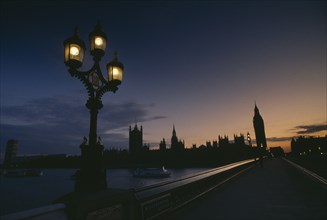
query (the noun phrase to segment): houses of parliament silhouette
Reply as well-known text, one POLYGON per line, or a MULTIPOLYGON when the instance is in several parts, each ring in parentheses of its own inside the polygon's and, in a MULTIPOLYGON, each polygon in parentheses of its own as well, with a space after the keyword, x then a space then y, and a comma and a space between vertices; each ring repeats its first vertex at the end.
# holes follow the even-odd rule
MULTIPOLYGON (((149 150, 149 146, 143 144, 143 129, 142 125, 138 127, 137 123, 135 123, 134 127, 129 126, 129 152, 133 154, 143 152, 149 150)), ((257 146, 257 148, 260 148, 265 151, 267 150, 267 145, 264 125, 264 121, 262 117, 256 104, 255 103, 253 122, 257 146)), ((234 134, 234 141, 232 144, 227 136, 218 136, 218 141, 213 140, 212 144, 210 141, 206 141, 206 145, 199 146, 199 148, 219 148, 217 147, 223 148, 227 147, 231 145, 245 146, 245 139, 243 134, 237 135, 234 134)), ((175 151, 181 151, 185 150, 185 141, 178 138, 176 133, 175 124, 173 126, 170 149, 167 148, 166 140, 164 138, 160 141, 159 148, 160 151, 170 150, 175 151)), ((248 132, 247 136, 248 146, 252 147, 251 137, 248 132)), ((196 148, 196 145, 193 145, 192 149, 196 148)))

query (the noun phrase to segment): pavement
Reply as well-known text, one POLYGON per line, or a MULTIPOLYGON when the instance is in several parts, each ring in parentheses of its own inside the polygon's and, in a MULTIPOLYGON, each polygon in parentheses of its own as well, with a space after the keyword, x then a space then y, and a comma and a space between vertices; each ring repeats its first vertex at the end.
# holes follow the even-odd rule
POLYGON ((277 158, 272 160, 267 159, 263 162, 263 168, 258 165, 252 168, 220 187, 214 190, 163 218, 169 220, 190 220, 233 219, 237 220, 241 219, 284 220, 291 220, 306 219, 310 220, 327 219, 327 192, 326 188, 314 181, 306 175, 282 159, 277 158))

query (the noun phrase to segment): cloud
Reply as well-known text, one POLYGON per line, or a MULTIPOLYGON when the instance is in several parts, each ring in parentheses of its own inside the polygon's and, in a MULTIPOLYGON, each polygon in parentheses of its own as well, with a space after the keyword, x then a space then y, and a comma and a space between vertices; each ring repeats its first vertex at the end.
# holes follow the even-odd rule
POLYGON ((267 142, 280 142, 287 141, 291 141, 292 137, 268 137, 270 138, 266 138, 267 142))
POLYGON ((3 148, 9 139, 14 139, 18 140, 19 144, 18 150, 18 154, 58 154, 56 153, 78 154, 79 149, 79 145, 82 140, 81 134, 79 134, 77 130, 71 130, 71 128, 66 126, 57 126, 35 125, 19 125, 1 124, 1 128, 2 140, 1 144, 3 148))
MULTIPOLYGON (((0 126, 2 151, 4 151, 5 142, 10 139, 17 139, 19 142, 18 154, 51 154, 56 153, 79 154, 79 144, 82 142, 83 136, 88 136, 90 115, 88 109, 84 106, 85 101, 66 96, 53 97, 31 100, 25 103, 19 105, 5 106, 1 106, 1 122, 0 126)), ((128 148, 128 126, 135 122, 135 118, 139 122, 157 120, 167 118, 164 116, 150 115, 149 110, 154 105, 144 105, 133 102, 126 102, 117 104, 105 104, 98 114, 98 134, 102 139, 106 147, 128 148)))
POLYGON ((54 126, 63 124, 68 123, 72 123, 81 126, 85 124, 80 119, 84 117, 87 113, 87 109, 80 103, 76 105, 76 99, 68 99, 68 97, 54 97, 52 98, 42 98, 29 101, 21 105, 11 106, 3 106, 1 110, 2 112, 2 123, 6 124, 17 125, 41 125, 54 126), (66 119, 69 117, 69 120, 66 119))
POLYGON ((163 119, 168 118, 165 116, 154 116, 149 118, 145 121, 149 121, 163 119))
POLYGON ((297 134, 301 135, 306 134, 310 134, 322 131, 326 131, 327 129, 327 125, 325 124, 315 124, 313 125, 300 125, 295 127, 295 128, 293 129, 298 130, 297 133, 297 134))
MULTIPOLYGON (((317 124, 315 125, 300 125, 293 128, 292 130, 296 130, 296 134, 300 135, 307 134, 311 134, 313 133, 327 130, 327 126, 323 124, 317 124)), ((266 138, 267 142, 276 142, 291 141, 291 139, 295 136, 291 136, 287 137, 272 137, 266 138)), ((255 140, 252 141, 255 143, 255 140)))

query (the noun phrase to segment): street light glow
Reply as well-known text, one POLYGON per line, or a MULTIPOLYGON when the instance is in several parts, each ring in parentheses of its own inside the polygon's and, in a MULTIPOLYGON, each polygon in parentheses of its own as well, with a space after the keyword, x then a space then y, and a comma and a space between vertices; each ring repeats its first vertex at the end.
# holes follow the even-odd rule
POLYGON ((74 56, 80 55, 79 54, 79 50, 76 46, 72 46, 70 49, 70 54, 74 56))
POLYGON ((95 39, 95 43, 98 47, 99 46, 103 45, 103 39, 100 37, 96 37, 95 39))
POLYGON ((113 74, 115 77, 114 78, 116 78, 117 75, 118 76, 120 72, 119 69, 114 67, 113 70, 113 74))
POLYGON ((109 81, 116 80, 122 81, 122 69, 116 66, 111 66, 110 68, 109 66, 108 73, 108 79, 109 81))

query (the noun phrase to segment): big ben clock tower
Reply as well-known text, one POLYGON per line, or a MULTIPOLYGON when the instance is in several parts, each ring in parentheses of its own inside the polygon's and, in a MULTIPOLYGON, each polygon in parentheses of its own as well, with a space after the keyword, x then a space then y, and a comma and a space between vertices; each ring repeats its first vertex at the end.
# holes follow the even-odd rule
POLYGON ((267 150, 266 136, 265 133, 264 122, 259 112, 259 110, 256 104, 255 104, 253 122, 255 132, 257 147, 259 148, 263 148, 263 150, 267 150))

